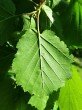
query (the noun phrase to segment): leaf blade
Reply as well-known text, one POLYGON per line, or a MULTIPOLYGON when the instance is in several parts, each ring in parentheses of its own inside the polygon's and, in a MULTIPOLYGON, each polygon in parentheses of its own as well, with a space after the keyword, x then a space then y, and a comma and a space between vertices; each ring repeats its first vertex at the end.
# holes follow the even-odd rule
POLYGON ((53 12, 48 6, 44 5, 43 4, 42 8, 52 23, 54 22, 53 13, 53 12))
POLYGON ((14 3, 10 0, 5 1, 7 0, 1 0, 0 3, 0 45, 2 45, 11 37, 14 30, 14 26, 13 23, 14 25, 14 21, 15 11, 16 11, 14 3))
POLYGON ((18 50, 18 51, 15 57, 16 57, 13 62, 13 70, 14 70, 16 74, 16 78, 17 84, 22 86, 24 90, 24 91, 28 91, 30 94, 41 95, 39 96, 46 94, 44 95, 48 95, 54 91, 52 90, 57 90, 57 89, 65 84, 65 79, 70 78, 71 74, 71 57, 69 56, 69 52, 66 46, 63 42, 60 42, 59 38, 56 36, 55 36, 54 32, 47 30, 42 33, 40 37, 40 41, 38 45, 38 42, 37 33, 32 30, 27 30, 26 32, 19 41, 17 46, 18 50), (19 67, 19 68, 17 67, 18 65, 19 67))
POLYGON ((81 110, 82 108, 82 103, 81 105, 82 101, 81 98, 82 100, 82 80, 81 80, 79 75, 75 66, 74 65, 72 69, 73 71, 73 75, 72 79, 68 80, 66 83, 65 87, 61 88, 59 96, 59 100, 58 101, 60 109, 65 110, 67 107, 67 110, 79 110, 77 109, 81 110))

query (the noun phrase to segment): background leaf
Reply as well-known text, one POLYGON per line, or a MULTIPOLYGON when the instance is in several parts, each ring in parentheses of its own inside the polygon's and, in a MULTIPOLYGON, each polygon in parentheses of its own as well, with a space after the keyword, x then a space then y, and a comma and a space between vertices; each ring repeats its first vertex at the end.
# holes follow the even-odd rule
POLYGON ((43 4, 42 8, 45 12, 48 17, 52 23, 54 22, 53 13, 53 12, 48 6, 44 5, 43 4))
POLYGON ((10 78, 12 77, 2 75, 1 77, 0 75, 0 109, 3 110, 27 110, 27 109, 31 110, 35 110, 35 108, 30 106, 30 105, 27 104, 28 101, 30 97, 30 94, 28 93, 24 93, 24 92, 21 87, 15 85, 15 82, 10 78))
POLYGON ((11 36, 15 28, 14 29, 14 25, 15 19, 13 18, 15 15, 15 6, 12 1, 13 0, 0 0, 0 45, 3 45, 11 36))
POLYGON ((15 92, 13 86, 14 86, 11 80, 4 78, 3 79, 0 75, 0 109, 3 110, 15 110, 15 104, 13 98, 14 100, 14 96, 15 92))
POLYGON ((61 14, 63 26, 64 26, 64 30, 63 33, 64 31, 64 35, 63 39, 67 44, 69 46, 75 46, 79 47, 82 46, 82 6, 79 1, 75 0, 76 1, 71 0, 71 1, 67 9, 64 13, 65 14, 61 14))
POLYGON ((7 71, 11 68, 12 61, 14 57, 15 51, 16 50, 11 49, 13 48, 8 46, 7 44, 7 46, 3 45, 5 46, 0 46, 0 74, 4 74, 8 72, 7 71))
POLYGON ((82 110, 82 81, 79 75, 75 66, 74 65, 72 71, 73 69, 73 75, 72 79, 68 80, 66 83, 65 87, 64 87, 60 89, 59 102, 58 100, 59 104, 59 108, 63 110, 79 110, 77 109, 82 110))

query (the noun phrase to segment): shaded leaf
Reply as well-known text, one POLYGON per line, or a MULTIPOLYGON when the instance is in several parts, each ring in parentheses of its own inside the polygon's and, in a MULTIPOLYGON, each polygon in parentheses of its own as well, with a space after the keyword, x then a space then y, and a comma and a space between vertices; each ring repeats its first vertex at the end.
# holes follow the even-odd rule
POLYGON ((46 0, 46 5, 52 8, 53 8, 57 5, 58 5, 61 0, 46 0))
POLYGON ((0 45, 1 45, 7 41, 10 36, 11 38, 12 33, 14 30, 14 19, 13 18, 15 14, 15 7, 12 1, 10 0, 0 0, 0 45))
POLYGON ((29 101, 30 95, 28 93, 24 93, 24 92, 20 87, 16 87, 16 86, 13 80, 11 80, 11 78, 6 77, 2 76, 2 78, 0 75, 0 109, 3 110, 28 110, 26 109, 32 110, 36 110, 34 108, 27 104, 28 99, 29 101))
POLYGON ((57 103, 58 98, 59 94, 59 91, 54 91, 53 93, 49 95, 49 98, 47 102, 45 110, 56 110, 58 104, 57 103))
POLYGON ((52 7, 53 8, 57 5, 58 5, 61 0, 53 0, 52 7))
POLYGON ((14 100, 14 93, 15 95, 14 86, 12 82, 12 81, 5 78, 2 78, 0 75, 0 109, 3 110, 15 110, 15 104, 13 98, 14 100))
POLYGON ((15 5, 16 9, 16 14, 19 15, 17 14, 28 13, 34 11, 35 9, 34 10, 35 5, 32 1, 31 3, 31 0, 22 0, 24 1, 20 0, 12 0, 15 5))
POLYGON ((0 74, 5 74, 8 70, 8 68, 9 70, 12 63, 12 61, 14 57, 15 51, 10 47, 4 46, 0 46, 0 74))
POLYGON ((41 34, 44 30, 48 29, 46 30, 50 30, 51 28, 51 24, 52 24, 49 19, 46 15, 46 14, 43 9, 40 14, 40 30, 41 34))
POLYGON ((63 37, 63 28, 61 20, 59 15, 55 13, 53 13, 54 22, 52 23, 51 30, 55 32, 57 36, 61 37, 59 38, 63 37))
POLYGON ((82 46, 82 6, 78 0, 73 0, 75 1, 71 1, 67 11, 63 14, 63 18, 62 16, 63 21, 62 21, 64 25, 64 35, 63 40, 70 46, 75 46, 79 47, 82 46))
POLYGON ((15 13, 15 6, 12 1, 13 0, 6 0, 8 1, 4 0, 0 0, 0 20, 4 20, 3 19, 4 18, 5 19, 6 18, 14 15, 15 13), (1 19, 1 18, 2 18, 2 19, 1 19))
POLYGON ((20 86, 17 86, 15 90, 16 91, 14 99, 15 103, 15 110, 35 110, 33 107, 28 104, 27 103, 30 98, 31 95, 28 93, 24 92, 20 86))

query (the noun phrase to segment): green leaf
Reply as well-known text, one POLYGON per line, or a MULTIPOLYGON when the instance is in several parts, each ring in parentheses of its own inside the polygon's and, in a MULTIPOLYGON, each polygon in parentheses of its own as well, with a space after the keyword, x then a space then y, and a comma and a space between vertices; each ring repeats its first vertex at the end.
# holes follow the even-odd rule
POLYGON ((82 110, 82 81, 79 75, 75 66, 74 65, 72 71, 73 69, 73 75, 72 79, 68 80, 66 83, 65 87, 61 88, 60 91, 59 99, 58 103, 59 101, 59 106, 61 110, 82 110))
POLYGON ((26 15, 23 15, 23 19, 24 25, 23 26, 23 30, 32 29, 36 28, 36 26, 35 21, 33 17, 30 17, 26 15))
POLYGON ((34 9, 35 5, 32 1, 31 3, 31 0, 22 0, 24 1, 20 0, 13 0, 14 3, 16 7, 16 15, 18 15, 24 13, 22 14, 27 13, 34 11, 35 9, 35 7, 34 9))
POLYGON ((50 7, 52 6, 53 0, 46 0, 46 5, 50 7))
POLYGON ((26 91, 27 91, 32 94, 39 95, 41 95, 40 96, 44 94, 49 95, 54 90, 56 90, 62 86, 64 86, 65 82, 66 79, 71 77, 71 57, 69 56, 69 52, 65 44, 61 41, 60 40, 54 33, 54 32, 47 30, 43 32, 40 36, 39 41, 38 41, 37 33, 31 30, 27 30, 26 32, 19 41, 17 45, 18 50, 15 56, 15 58, 12 65, 13 69, 16 74, 16 78, 17 84, 22 86, 25 92, 26 91), (39 45, 38 43, 39 42, 39 45))
POLYGON ((3 110, 15 110, 15 104, 13 98, 14 100, 14 95, 15 91, 14 90, 14 86, 11 80, 4 78, 3 79, 0 75, 0 109, 3 110))
POLYGON ((78 0, 78 1, 82 6, 82 0, 78 0))
POLYGON ((54 8, 57 4, 58 6, 58 3, 62 0, 46 0, 46 5, 52 8, 54 8))
POLYGON ((48 6, 44 5, 43 4, 42 8, 45 12, 48 17, 52 23, 54 22, 53 13, 53 12, 48 6))
POLYGON ((28 104, 27 103, 30 97, 30 94, 29 93, 25 93, 20 86, 17 86, 15 90, 16 91, 14 99, 15 103, 15 110, 35 110, 33 107, 28 104))
POLYGON ((41 96, 33 95, 29 101, 28 104, 30 104, 39 110, 44 110, 45 109, 48 98, 48 96, 41 96))
POLYGON ((71 1, 67 11, 65 11, 67 12, 63 14, 63 18, 61 19, 63 19, 64 29, 64 35, 63 40, 70 46, 75 46, 79 47, 82 46, 82 5, 80 4, 81 3, 76 0, 73 1, 71 1))
POLYGON ((58 110, 56 109, 58 104, 57 103, 58 98, 59 94, 59 91, 54 91, 53 93, 49 95, 49 98, 47 102, 45 110, 58 110))
POLYGON ((24 93, 24 92, 21 88, 16 86, 14 82, 14 81, 7 77, 4 77, 2 74, 2 78, 0 75, 0 109, 3 110, 28 110, 26 109, 31 110, 36 110, 34 108, 27 104, 28 100, 29 100, 30 96, 28 93, 24 93))
POLYGON ((77 70, 80 75, 80 76, 82 80, 82 65, 81 67, 77 67, 77 70))
POLYGON ((0 45, 1 45, 7 41, 10 36, 11 38, 12 33, 14 30, 14 25, 13 27, 14 21, 14 19, 13 18, 15 14, 15 7, 12 1, 10 0, 0 0, 0 45))
POLYGON ((52 7, 53 8, 57 5, 58 5, 61 0, 53 0, 52 7))
POLYGON ((51 23, 52 24, 49 19, 46 15, 46 14, 43 9, 40 14, 40 31, 41 33, 45 30, 47 29, 48 31, 51 27, 51 23))
POLYGON ((58 110, 58 101, 55 101, 53 110, 58 110))
POLYGON ((53 13, 53 15, 54 19, 55 19, 53 23, 52 22, 51 30, 55 32, 57 36, 61 37, 59 38, 63 37, 63 28, 62 23, 60 17, 57 13, 53 13))
POLYGON ((8 1, 4 0, 0 0, 0 21, 2 17, 2 21, 3 19, 4 18, 9 17, 15 14, 15 6, 12 1, 13 0, 6 0, 8 1))
POLYGON ((9 70, 12 63, 12 59, 13 61, 14 55, 15 53, 11 47, 4 46, 0 46, 0 74, 5 74, 8 70, 8 68, 9 70))

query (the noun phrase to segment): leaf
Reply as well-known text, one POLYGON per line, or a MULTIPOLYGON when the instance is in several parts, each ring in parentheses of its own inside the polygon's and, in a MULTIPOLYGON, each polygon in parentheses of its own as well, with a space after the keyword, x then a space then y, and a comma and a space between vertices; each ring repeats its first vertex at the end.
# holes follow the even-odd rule
POLYGON ((7 41, 10 36, 11 38, 12 33, 14 30, 14 24, 13 26, 14 22, 14 18, 13 18, 15 14, 15 7, 12 1, 10 0, 0 0, 0 45, 2 45, 7 41))
POLYGON ((47 102, 45 110, 58 110, 56 109, 58 105, 57 102, 59 94, 59 91, 54 91, 53 93, 49 95, 49 98, 47 102))
POLYGON ((15 103, 15 110, 35 110, 33 107, 28 104, 27 103, 30 97, 30 94, 29 93, 25 93, 20 86, 17 86, 15 90, 16 91, 14 99, 15 103))
POLYGON ((53 110, 58 110, 58 102, 57 100, 54 104, 54 106, 53 110))
POLYGON ((3 110, 15 110, 15 104, 13 98, 14 100, 14 95, 15 91, 14 90, 14 86, 11 80, 4 78, 3 79, 0 75, 0 109, 3 110))
POLYGON ((46 5, 52 8, 54 8, 57 4, 58 6, 58 3, 62 0, 46 0, 46 5))
POLYGON ((82 6, 82 0, 78 0, 78 1, 82 6))
POLYGON ((4 46, 0 46, 0 74, 5 74, 8 70, 8 68, 9 70, 12 63, 12 59, 13 61, 14 55, 15 53, 11 47, 4 46))
POLYGON ((73 0, 75 1, 71 1, 67 11, 66 12, 65 14, 64 12, 62 19, 64 20, 62 21, 64 25, 64 35, 63 40, 70 46, 77 46, 77 48, 81 47, 82 45, 82 5, 79 3, 81 2, 79 2, 76 0, 77 1, 73 0))
POLYGON ((59 106, 61 110, 82 110, 82 80, 81 80, 79 75, 75 66, 73 66, 72 72, 73 70, 73 75, 72 79, 68 80, 66 83, 65 87, 61 88, 60 91, 59 99, 58 103, 59 101, 59 106))
POLYGON ((82 80, 82 67, 77 67, 77 70, 80 75, 80 76, 82 80))
POLYGON ((4 0, 0 0, 0 21, 2 17, 2 21, 4 17, 5 20, 6 17, 13 16, 15 13, 15 6, 12 1, 13 0, 6 0, 8 1, 4 0))
POLYGON ((48 17, 52 23, 54 22, 53 13, 53 12, 48 6, 44 5, 43 4, 42 8, 45 12, 48 17))
POLYGON ((52 6, 53 0, 46 0, 46 3, 45 4, 50 7, 52 6))
POLYGON ((36 26, 35 21, 33 17, 30 17, 26 15, 23 15, 23 19, 24 25, 23 26, 23 30, 32 29, 36 28, 36 26))
POLYGON ((46 14, 43 9, 40 14, 40 30, 41 34, 43 31, 47 29, 47 30, 51 29, 51 24, 52 24, 49 19, 46 15, 46 14))
POLYGON ((69 52, 65 44, 59 40, 59 38, 53 33, 55 32, 49 31, 47 30, 42 33, 39 40, 39 44, 38 45, 38 40, 37 33, 31 30, 27 30, 26 32, 19 41, 17 45, 18 50, 15 56, 15 58, 12 65, 13 69, 16 74, 16 78, 17 84, 22 86, 25 92, 26 91, 27 91, 32 94, 39 95, 49 95, 54 90, 56 90, 62 86, 64 86, 65 82, 66 79, 71 77, 71 57, 69 56, 69 52))
POLYGON ((27 104, 28 100, 29 100, 30 96, 28 93, 24 93, 24 91, 19 87, 15 85, 14 81, 10 78, 6 76, 5 75, 5 78, 3 74, 1 77, 0 75, 0 109, 3 110, 28 110, 26 109, 31 110, 36 110, 34 108, 27 104))
POLYGON ((55 13, 53 13, 53 16, 55 20, 52 25, 51 28, 51 30, 55 32, 57 36, 61 37, 59 38, 63 37, 63 28, 62 23, 60 17, 61 16, 55 13))
POLYGON ((48 98, 48 96, 40 96, 42 97, 35 95, 33 95, 29 101, 28 104, 30 104, 39 110, 44 110, 45 109, 48 98))
POLYGON ((14 3, 16 7, 16 15, 27 13, 34 11, 36 9, 33 7, 37 6, 32 2, 30 1, 32 0, 22 0, 24 1, 20 0, 13 0, 14 3))
POLYGON ((61 0, 53 0, 52 7, 53 8, 57 5, 58 5, 60 1, 63 1, 61 0))

